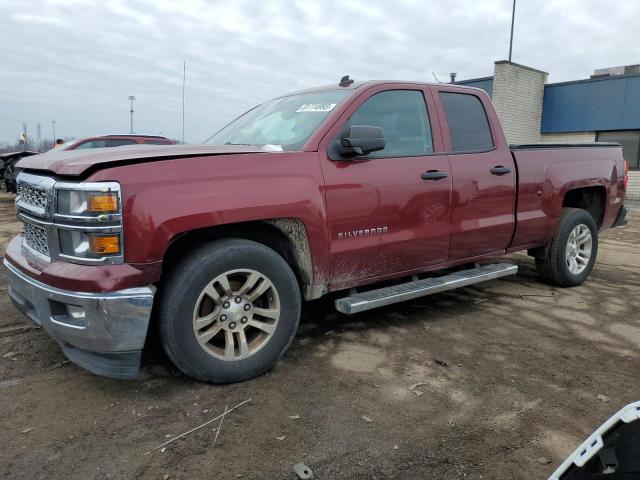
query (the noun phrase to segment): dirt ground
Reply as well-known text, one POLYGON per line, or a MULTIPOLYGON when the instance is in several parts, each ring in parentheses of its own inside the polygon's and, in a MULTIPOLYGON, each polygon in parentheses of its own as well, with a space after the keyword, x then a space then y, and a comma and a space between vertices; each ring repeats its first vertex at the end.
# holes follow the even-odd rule
MULTIPOLYGON (((546 478, 589 433, 622 406, 640 398, 640 314, 640 207, 634 206, 628 226, 603 233, 597 265, 587 283, 575 289, 555 289, 539 282, 530 258, 520 254, 509 257, 521 268, 517 276, 349 317, 333 314, 330 299, 308 304, 298 335, 289 353, 271 374, 240 384, 222 387, 198 384, 177 373, 157 348, 144 353, 142 372, 138 381, 118 381, 95 376, 67 362, 57 346, 41 329, 18 330, 16 326, 30 324, 9 303, 3 274, 0 280, 0 478, 110 478, 171 479, 194 478, 227 479, 297 478, 291 467, 301 461, 313 469, 317 478, 516 479, 546 478), (145 455, 151 448, 212 418, 248 398, 252 400, 228 416, 214 445, 216 422, 171 444, 166 450, 145 455)), ((18 230, 10 195, 0 194, 0 250, 18 230)))

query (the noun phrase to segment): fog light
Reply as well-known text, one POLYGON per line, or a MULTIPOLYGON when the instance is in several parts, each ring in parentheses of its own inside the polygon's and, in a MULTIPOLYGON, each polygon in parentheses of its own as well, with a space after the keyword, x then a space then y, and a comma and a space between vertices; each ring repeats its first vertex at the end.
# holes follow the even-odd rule
POLYGON ((76 320, 84 320, 86 315, 85 310, 81 307, 67 304, 66 307, 67 312, 68 316, 76 320))

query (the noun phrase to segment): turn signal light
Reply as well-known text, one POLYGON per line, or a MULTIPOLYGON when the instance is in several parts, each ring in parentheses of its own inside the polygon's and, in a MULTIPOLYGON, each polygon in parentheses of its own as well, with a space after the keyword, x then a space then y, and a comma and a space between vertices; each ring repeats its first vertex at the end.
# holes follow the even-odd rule
POLYGON ((118 210, 118 198, 117 194, 113 193, 102 193, 100 194, 95 194, 90 196, 88 206, 88 211, 96 213, 117 212, 118 210))
POLYGON ((92 253, 97 254, 120 254, 120 239, 118 235, 108 236, 104 236, 90 235, 90 249, 92 253))

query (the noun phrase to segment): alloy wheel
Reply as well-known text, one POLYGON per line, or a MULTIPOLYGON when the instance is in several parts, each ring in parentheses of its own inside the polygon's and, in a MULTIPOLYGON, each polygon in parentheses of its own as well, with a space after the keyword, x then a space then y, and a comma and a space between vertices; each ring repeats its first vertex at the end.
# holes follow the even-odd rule
POLYGON ((243 360, 253 355, 268 343, 276 330, 281 313, 278 293, 272 282, 264 275, 254 270, 242 269, 229 271, 219 275, 206 285, 200 294, 193 311, 193 331, 200 346, 210 355, 221 360, 230 361, 243 360))
POLYGON ((579 224, 573 229, 569 235, 566 247, 566 253, 565 258, 568 269, 572 274, 577 275, 581 273, 586 269, 591 257, 592 247, 593 241, 590 229, 585 224, 579 224))

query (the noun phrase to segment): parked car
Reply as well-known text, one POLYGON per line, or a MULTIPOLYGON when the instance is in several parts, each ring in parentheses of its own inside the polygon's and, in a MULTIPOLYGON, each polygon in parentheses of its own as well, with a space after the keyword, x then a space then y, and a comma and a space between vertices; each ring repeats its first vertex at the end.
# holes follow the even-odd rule
POLYGON ((60 146, 52 150, 70 150, 87 149, 111 147, 115 147, 127 145, 143 144, 148 145, 168 145, 175 144, 174 141, 162 136, 125 134, 123 135, 107 135, 78 139, 69 140, 60 146))
POLYGON ((38 154, 38 152, 25 150, 26 151, 9 152, 0 154, 0 178, 4 181, 5 189, 6 191, 15 193, 16 189, 15 180, 15 165, 21 158, 38 154))
POLYGON ((481 90, 454 85, 401 82, 345 82, 286 95, 257 106, 212 136, 207 145, 117 149, 54 153, 22 159, 16 207, 25 232, 8 243, 4 263, 14 304, 55 338, 69 359, 95 373, 120 378, 136 377, 150 322, 156 324, 165 353, 182 372, 200 381, 222 383, 246 380, 270 370, 287 350, 297 330, 302 302, 337 291, 336 310, 349 314, 515 273, 517 266, 490 260, 497 256, 526 249, 533 257, 542 280, 563 287, 579 286, 587 279, 596 261, 599 231, 625 224, 627 170, 620 145, 611 143, 508 145, 489 97, 481 90))
MULTIPOLYGON (((48 151, 72 150, 114 147, 139 144, 150 145, 171 145, 176 143, 174 141, 161 136, 145 135, 106 135, 102 136, 70 140, 55 148, 48 151)), ((20 168, 16 168, 16 164, 23 156, 39 154, 37 152, 27 151, 29 152, 18 152, 4 155, 15 155, 6 161, 6 166, 3 177, 5 183, 5 187, 8 192, 16 192, 16 184, 15 180, 20 168)))

